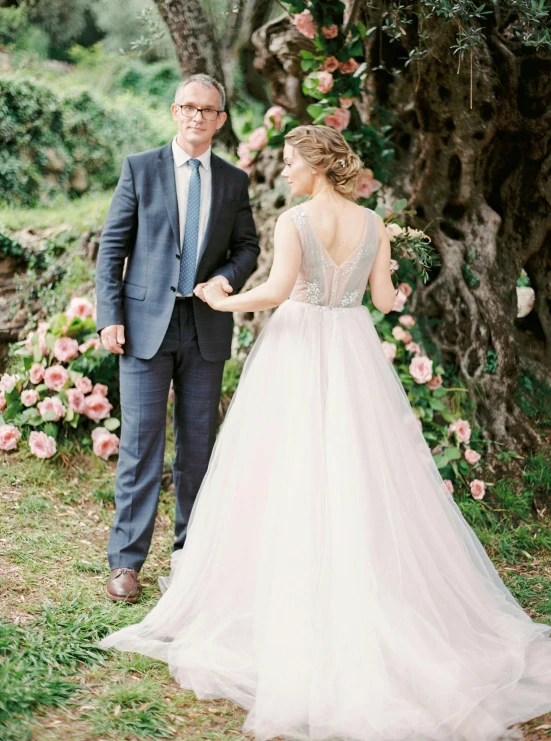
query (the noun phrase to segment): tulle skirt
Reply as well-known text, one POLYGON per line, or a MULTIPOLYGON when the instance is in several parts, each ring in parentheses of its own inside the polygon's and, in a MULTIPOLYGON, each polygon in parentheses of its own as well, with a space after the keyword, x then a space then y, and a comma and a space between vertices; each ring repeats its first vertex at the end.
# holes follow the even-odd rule
POLYGON ((170 587, 143 621, 104 638, 102 646, 137 652, 165 661, 178 684, 202 698, 228 698, 249 711, 242 729, 261 741, 277 737, 309 741, 488 741, 509 737, 506 727, 551 711, 551 626, 533 623, 507 589, 443 484, 396 373, 384 355, 367 309, 360 307, 330 311, 288 300, 273 314, 249 356, 194 507, 188 537, 170 587))

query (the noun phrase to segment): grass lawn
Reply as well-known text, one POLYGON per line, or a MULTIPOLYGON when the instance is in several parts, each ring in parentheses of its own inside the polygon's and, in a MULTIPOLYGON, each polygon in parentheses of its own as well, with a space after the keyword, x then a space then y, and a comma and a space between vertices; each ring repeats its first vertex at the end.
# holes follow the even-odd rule
MULTIPOLYGON (((245 739, 240 731, 246 712, 226 700, 197 700, 192 692, 182 691, 171 678, 164 664, 135 654, 99 651, 97 641, 115 628, 136 621, 148 612, 159 597, 157 577, 166 573, 170 555, 173 501, 170 493, 162 493, 153 546, 140 578, 144 588, 138 605, 113 604, 103 596, 108 572, 105 553, 113 512, 113 487, 116 462, 105 462, 76 448, 61 453, 53 462, 36 460, 25 451, 0 454, 0 723, 2 741, 134 741, 138 739, 177 739, 188 741, 245 739)), ((540 622, 551 622, 551 523, 548 518, 533 516, 528 502, 549 502, 551 483, 549 457, 544 452, 524 461, 515 478, 503 478, 493 492, 492 504, 465 498, 458 503, 477 532, 510 589, 532 617, 540 622)), ((523 725, 524 741, 540 741, 551 738, 551 714, 523 725)), ((165 461, 168 465, 174 451, 170 427, 165 461)))

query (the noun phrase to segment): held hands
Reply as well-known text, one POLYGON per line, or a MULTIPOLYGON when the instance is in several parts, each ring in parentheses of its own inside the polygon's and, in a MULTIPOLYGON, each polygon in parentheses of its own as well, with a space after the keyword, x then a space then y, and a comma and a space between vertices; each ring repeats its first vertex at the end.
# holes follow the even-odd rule
POLYGON ((202 300, 208 303, 210 307, 216 310, 223 310, 222 307, 227 298, 228 294, 232 292, 233 289, 227 279, 223 276, 216 276, 206 283, 201 283, 196 286, 193 293, 202 300))
POLYGON ((110 325, 102 329, 100 333, 101 341, 105 349, 112 353, 119 354, 124 354, 123 346, 125 342, 124 329, 124 325, 118 324, 116 325, 110 325))

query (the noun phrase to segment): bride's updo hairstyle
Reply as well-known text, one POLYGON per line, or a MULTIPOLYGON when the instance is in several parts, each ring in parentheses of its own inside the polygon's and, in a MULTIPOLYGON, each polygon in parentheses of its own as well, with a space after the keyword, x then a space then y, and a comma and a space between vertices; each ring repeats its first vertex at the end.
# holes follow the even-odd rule
POLYGON ((347 198, 354 200, 354 196, 363 167, 362 161, 353 151, 342 135, 333 128, 323 125, 302 125, 296 127, 285 136, 286 142, 298 151, 300 155, 309 166, 325 175, 338 193, 347 198))

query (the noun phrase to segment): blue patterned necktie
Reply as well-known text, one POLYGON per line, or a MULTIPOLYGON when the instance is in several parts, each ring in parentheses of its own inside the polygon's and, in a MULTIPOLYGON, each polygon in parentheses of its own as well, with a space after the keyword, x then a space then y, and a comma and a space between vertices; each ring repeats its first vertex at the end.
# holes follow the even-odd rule
POLYGON ((192 293, 195 285, 199 232, 201 187, 199 170, 200 160, 191 158, 187 161, 191 169, 188 194, 184 235, 178 285, 178 291, 183 297, 192 293))

